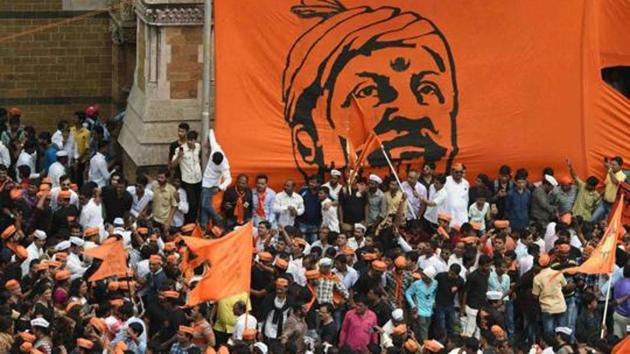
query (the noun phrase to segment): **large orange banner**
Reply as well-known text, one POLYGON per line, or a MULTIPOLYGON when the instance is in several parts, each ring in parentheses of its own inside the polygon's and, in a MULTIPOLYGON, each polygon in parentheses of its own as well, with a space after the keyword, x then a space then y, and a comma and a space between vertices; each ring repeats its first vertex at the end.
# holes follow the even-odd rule
MULTIPOLYGON (((395 163, 417 167, 425 161, 433 161, 445 172, 453 162, 463 162, 472 173, 485 172, 494 177, 500 164, 527 168, 534 179, 546 165, 565 172, 564 159, 571 159, 580 173, 603 175, 603 156, 620 155, 630 160, 630 102, 601 80, 600 69, 607 65, 630 65, 630 31, 617 31, 630 21, 630 2, 584 0, 550 1, 545 0, 485 1, 439 0, 215 0, 216 32, 216 132, 235 173, 269 173, 275 186, 285 179, 345 167, 348 160, 346 142, 337 135, 342 130, 353 140, 353 134, 361 134, 359 118, 352 114, 353 96, 375 124, 373 128, 395 163)), ((368 163, 376 168, 385 164, 379 149, 368 156, 368 163)))

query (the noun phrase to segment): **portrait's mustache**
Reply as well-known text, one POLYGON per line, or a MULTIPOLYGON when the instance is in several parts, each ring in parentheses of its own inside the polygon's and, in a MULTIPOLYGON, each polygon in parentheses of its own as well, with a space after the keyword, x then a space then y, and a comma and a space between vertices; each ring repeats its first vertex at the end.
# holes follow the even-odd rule
POLYGON ((434 126, 432 121, 429 117, 415 118, 410 118, 399 115, 394 115, 399 110, 391 108, 388 108, 384 113, 382 118, 379 121, 374 128, 375 134, 381 135, 393 130, 398 134, 404 131, 420 133, 421 130, 427 130, 434 134, 438 134, 439 132, 434 126))

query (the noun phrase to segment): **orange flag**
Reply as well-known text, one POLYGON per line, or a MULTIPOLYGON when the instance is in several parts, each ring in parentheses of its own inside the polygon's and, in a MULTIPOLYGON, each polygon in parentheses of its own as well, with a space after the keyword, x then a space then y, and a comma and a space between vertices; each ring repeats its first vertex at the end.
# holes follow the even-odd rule
POLYGON ((591 274, 608 274, 612 273, 615 263, 616 249, 618 240, 624 232, 621 220, 623 205, 623 194, 619 202, 613 212, 612 217, 603 238, 587 260, 579 266, 566 269, 562 272, 572 274, 578 273, 591 274))
POLYGON ((630 353, 630 336, 625 336, 627 337, 615 345, 616 346, 612 348, 611 354, 625 354, 630 353))
POLYGON ((190 237, 182 237, 189 248, 201 258, 207 261, 210 267, 195 288, 190 291, 187 304, 191 306, 208 301, 216 301, 228 296, 249 291, 250 287, 252 255, 253 251, 252 237, 253 229, 252 222, 219 239, 211 240, 203 240, 190 237))
POLYGON ((361 153, 359 155, 350 165, 352 172, 350 176, 350 181, 354 181, 359 169, 364 165, 369 154, 379 147, 380 147, 382 143, 374 131, 374 123, 367 118, 361 106, 354 96, 352 96, 351 107, 351 116, 350 120, 354 123, 351 129, 348 130, 347 136, 342 135, 350 142, 351 146, 357 146, 361 149, 361 153))
POLYGON ((198 224, 196 224, 191 235, 192 237, 199 238, 203 238, 204 233, 200 225, 198 224))
POLYGON ((111 242, 107 242, 98 247, 83 251, 83 254, 95 258, 102 260, 102 262, 98 269, 88 280, 93 282, 112 276, 125 276, 127 273, 127 252, 124 248, 122 240, 111 242))

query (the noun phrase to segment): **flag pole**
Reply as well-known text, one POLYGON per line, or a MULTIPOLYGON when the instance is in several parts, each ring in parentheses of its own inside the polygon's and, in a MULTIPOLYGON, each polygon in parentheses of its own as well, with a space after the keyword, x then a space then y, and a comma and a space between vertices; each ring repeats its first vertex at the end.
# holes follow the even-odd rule
MULTIPOLYGON (((394 168, 392 163, 387 153, 382 144, 379 144, 382 152, 391 170, 402 193, 404 193, 403 189, 402 184, 396 171, 394 168)), ((418 218, 408 198, 406 198, 406 200, 412 215, 414 219, 418 218)))
POLYGON ((610 290, 612 286, 612 273, 608 273, 608 288, 606 292, 606 297, 605 301, 604 312, 602 318, 601 330, 600 335, 600 339, 604 338, 605 327, 608 308, 610 295, 610 290))

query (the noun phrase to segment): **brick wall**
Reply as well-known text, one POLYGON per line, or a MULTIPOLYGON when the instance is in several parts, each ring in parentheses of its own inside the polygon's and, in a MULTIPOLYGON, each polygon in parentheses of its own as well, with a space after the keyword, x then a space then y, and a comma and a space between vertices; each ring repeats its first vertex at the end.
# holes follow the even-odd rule
MULTIPOLYGON (((53 129, 59 119, 69 118, 74 111, 85 108, 89 104, 96 103, 100 105, 104 114, 111 115, 112 89, 112 45, 107 12, 102 14, 7 41, 0 41, 0 107, 7 107, 17 106, 23 109, 25 124, 31 124, 44 129, 53 129)), ((85 13, 78 11, 62 11, 62 0, 0 0, 0 38, 40 26, 58 22, 85 13)))
POLYGON ((200 31, 198 27, 180 27, 182 28, 172 29, 167 32, 167 42, 170 46, 171 59, 167 66, 167 78, 170 84, 170 97, 173 99, 181 99, 196 98, 198 95, 198 89, 201 76, 202 66, 199 60, 199 52, 202 41, 203 31, 200 31))

